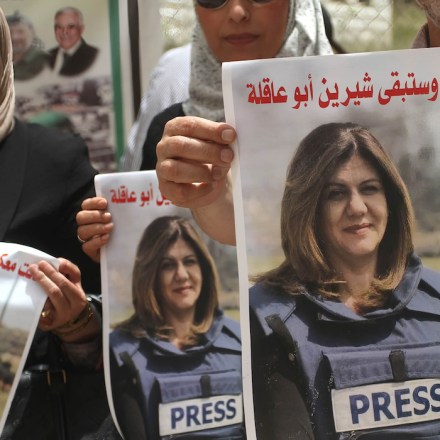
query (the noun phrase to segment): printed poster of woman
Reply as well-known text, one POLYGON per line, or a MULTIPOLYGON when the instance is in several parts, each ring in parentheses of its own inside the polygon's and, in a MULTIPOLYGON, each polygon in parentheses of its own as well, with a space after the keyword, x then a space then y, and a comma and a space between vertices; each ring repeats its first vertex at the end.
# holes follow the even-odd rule
MULTIPOLYGON (((251 339, 261 341, 252 347, 262 347, 271 335, 283 334, 280 344, 283 370, 274 369, 263 384, 258 381, 259 373, 267 374, 265 359, 259 357, 251 369, 243 370, 247 435, 262 439, 269 430, 273 438, 295 437, 289 422, 303 420, 303 429, 298 439, 313 435, 318 439, 368 435, 386 436, 387 428, 398 432, 435 431, 435 413, 422 415, 432 419, 417 419, 418 409, 406 413, 387 386, 394 380, 385 374, 369 395, 353 388, 361 397, 343 395, 342 400, 352 398, 352 407, 341 407, 340 394, 334 392, 349 386, 344 371, 369 390, 368 374, 355 376, 348 346, 340 357, 318 338, 321 321, 334 321, 339 312, 329 310, 342 308, 335 297, 309 295, 286 275, 293 260, 297 271, 301 266, 297 257, 313 242, 315 259, 325 248, 337 249, 330 227, 327 207, 358 191, 363 197, 386 192, 386 203, 378 203, 384 222, 392 226, 383 235, 387 239, 397 231, 396 215, 406 211, 403 195, 397 209, 389 192, 402 187, 400 183, 383 183, 392 169, 378 175, 378 160, 372 168, 362 165, 359 169, 370 172, 379 188, 339 185, 349 168, 334 168, 330 176, 324 172, 323 163, 336 159, 325 154, 325 148, 334 151, 359 135, 347 134, 352 131, 362 133, 357 126, 365 127, 362 137, 372 149, 384 149, 408 188, 416 219, 413 238, 415 253, 421 257, 425 267, 439 268, 440 247, 438 222, 439 210, 438 186, 440 173, 439 130, 439 69, 434 60, 440 51, 433 49, 234 63, 223 65, 223 84, 226 118, 237 130, 236 161, 233 168, 233 181, 240 277, 240 302, 242 319, 248 319, 249 297, 253 297, 250 332, 243 330, 243 358, 249 360, 251 339), (329 308, 313 329, 300 311, 309 300, 295 299, 306 297, 329 308), (301 199, 294 199, 300 181, 323 189, 319 200, 310 200, 305 193, 301 199), (326 361, 319 361, 321 375, 311 374, 312 353, 321 341, 326 361), (300 361, 305 353, 294 349, 302 344, 302 335, 309 346, 310 362, 300 361), (292 293, 272 296, 281 284, 292 293), (280 391, 278 396, 264 394, 264 386, 280 391), (292 386, 288 404, 283 401, 283 393, 288 394, 288 382, 292 386), (300 144, 301 156, 288 168, 300 144), (377 408, 386 400, 389 404, 386 414, 377 408), (304 216, 313 212, 321 213, 306 220, 304 216), (312 171, 313 165, 322 173, 317 176, 312 171), (333 379, 324 379, 328 368, 333 379), (307 147, 311 151, 308 163, 307 147), (315 155, 320 147, 323 154, 315 155)), ((404 377, 424 380, 431 370, 423 365, 423 378, 412 372, 412 351, 408 349, 405 367, 408 375, 394 378, 396 395, 403 392, 404 377)), ((438 335, 431 344, 432 332, 425 329, 420 347, 432 346, 431 359, 438 355, 438 335)), ((439 310, 437 299, 429 306, 419 304, 416 308, 437 323, 439 310)), ((297 279, 305 279, 314 287, 316 268, 319 264, 309 264, 297 279)), ((336 294, 342 285, 329 283, 321 289, 324 295, 336 294)), ((409 242, 401 230, 389 251, 409 242)), ((338 339, 330 326, 326 334, 336 348, 338 339)), ((374 326, 369 329, 370 338, 385 339, 374 326)), ((361 320, 370 315, 365 311, 360 313, 350 312, 353 320, 361 320)), ((371 313, 387 313, 376 303, 371 313)), ((419 291, 416 302, 431 297, 419 291)), ((346 328, 347 338, 356 338, 356 333, 346 328)), ((273 335, 267 352, 277 347, 273 335)), ((414 334, 406 332, 404 339, 407 344, 414 334)), ((405 295, 413 294, 415 289, 403 289, 405 295)), ((426 389, 440 386, 433 380, 426 389)), ((370 366, 367 371, 380 371, 370 366)), ((387 357, 383 365, 391 365, 387 357)))

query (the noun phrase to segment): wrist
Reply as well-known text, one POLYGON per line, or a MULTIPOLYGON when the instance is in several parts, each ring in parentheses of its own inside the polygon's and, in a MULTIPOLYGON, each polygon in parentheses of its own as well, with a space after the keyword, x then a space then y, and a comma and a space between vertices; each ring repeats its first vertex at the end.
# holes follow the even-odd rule
POLYGON ((81 312, 75 318, 52 330, 52 333, 56 335, 61 340, 64 342, 86 342, 94 338, 99 334, 100 326, 94 310, 90 303, 89 299, 81 312))

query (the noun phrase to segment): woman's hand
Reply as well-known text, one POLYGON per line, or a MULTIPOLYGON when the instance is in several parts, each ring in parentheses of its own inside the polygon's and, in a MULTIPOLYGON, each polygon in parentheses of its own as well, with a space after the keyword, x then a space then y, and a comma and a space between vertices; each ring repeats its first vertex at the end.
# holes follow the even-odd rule
POLYGON ((162 194, 176 205, 191 208, 203 207, 215 202, 222 190, 233 158, 233 153, 229 145, 235 138, 235 130, 225 123, 218 123, 196 117, 185 116, 176 118, 168 122, 165 127, 163 136, 156 149, 158 159, 156 169, 162 194))
POLYGON ((98 321, 94 315, 93 310, 89 305, 85 294, 81 286, 81 276, 79 268, 68 260, 60 258, 60 262, 58 270, 46 261, 42 261, 37 264, 31 265, 29 269, 34 280, 39 283, 47 295, 47 299, 42 311, 39 323, 39 328, 44 331, 52 331, 65 342, 82 342, 86 340, 92 339, 97 336, 100 330, 98 321))
POLYGON ((176 205, 192 209, 195 218, 203 230, 216 240, 230 244, 235 243, 235 235, 231 187, 228 175, 233 157, 233 152, 229 145, 236 137, 235 130, 227 124, 214 122, 198 117, 185 116, 173 119, 166 124, 163 136, 157 147, 157 164, 156 169, 161 193, 176 205))
POLYGON ((95 197, 84 200, 81 206, 82 210, 78 212, 76 219, 78 226, 77 232, 78 238, 82 243, 82 249, 90 258, 96 262, 100 262, 100 249, 108 242, 113 226, 111 214, 107 211, 107 200, 102 197, 95 197))

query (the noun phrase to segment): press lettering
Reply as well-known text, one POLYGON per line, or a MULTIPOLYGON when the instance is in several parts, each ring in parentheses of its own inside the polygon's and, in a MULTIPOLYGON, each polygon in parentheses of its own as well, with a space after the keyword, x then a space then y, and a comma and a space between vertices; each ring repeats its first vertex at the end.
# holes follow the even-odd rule
POLYGON ((369 402, 368 397, 364 395, 358 394, 359 395, 354 395, 349 397, 352 417, 352 423, 354 424, 358 424, 359 422, 359 415, 367 412, 369 408, 369 402))
POLYGON ((427 413, 429 411, 430 407, 430 402, 428 398, 421 395, 422 393, 427 395, 428 394, 428 390, 426 386, 419 386, 414 389, 413 396, 413 398, 415 403, 423 405, 423 409, 415 408, 414 409, 414 414, 419 415, 423 415, 427 413))
POLYGON ((222 421, 225 417, 225 412, 224 405, 225 407, 225 402, 221 400, 222 401, 217 401, 214 406, 214 410, 216 415, 213 419, 217 422, 222 421))
POLYGON ((226 417, 228 419, 233 419, 236 415, 236 410, 235 403, 236 403, 234 399, 229 399, 226 404, 226 406, 228 413, 226 417))
POLYGON ((398 418, 405 417, 409 417, 413 414, 412 413, 411 411, 405 411, 403 408, 404 405, 409 405, 411 401, 409 398, 404 398, 401 396, 408 395, 410 392, 409 388, 404 388, 406 389, 396 390, 395 393, 396 404, 397 416, 398 418))
POLYGON ((203 404, 202 411, 202 419, 204 424, 211 423, 212 423, 212 403, 210 402, 203 404))
POLYGON ((390 397, 388 393, 382 392, 372 393, 372 398, 374 413, 374 421, 380 421, 381 419, 380 413, 383 413, 387 419, 393 419, 395 418, 388 408, 390 404, 390 397))
POLYGON ((200 421, 197 419, 199 410, 198 406, 194 405, 189 405, 187 408, 187 426, 189 427, 193 426, 200 425, 200 421), (193 422, 194 424, 191 423, 193 422))
MULTIPOLYGON (((430 394, 433 400, 437 402, 440 402, 440 384, 437 384, 433 385, 430 391, 430 394)), ((440 406, 435 406, 433 404, 431 408, 433 412, 440 412, 440 406)))
POLYGON ((172 429, 175 429, 177 425, 178 422, 183 420, 184 418, 184 409, 180 407, 176 407, 171 409, 171 423, 172 429))

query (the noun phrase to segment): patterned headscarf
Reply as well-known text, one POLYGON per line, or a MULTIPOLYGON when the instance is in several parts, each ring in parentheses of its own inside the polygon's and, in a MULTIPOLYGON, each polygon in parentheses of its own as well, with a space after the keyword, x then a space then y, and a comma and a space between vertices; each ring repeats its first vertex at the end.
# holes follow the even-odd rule
POLYGON ((14 77, 12 59, 12 46, 8 23, 1 8, 0 9, 0 62, 1 68, 0 72, 1 77, 0 88, 0 142, 9 134, 13 127, 14 123, 14 116, 13 118, 15 102, 14 77))
MULTIPOLYGON (((192 39, 191 70, 189 90, 190 98, 182 104, 185 115, 199 116, 218 122, 225 120, 222 95, 221 63, 216 60, 210 49, 197 19, 192 39)), ((332 50, 325 34, 321 8, 319 0, 283 0, 290 2, 288 20, 284 43, 276 57, 290 57, 331 54, 332 50)))
POLYGON ((440 0, 417 0, 417 2, 424 10, 426 14, 432 21, 437 27, 440 27, 440 0))

